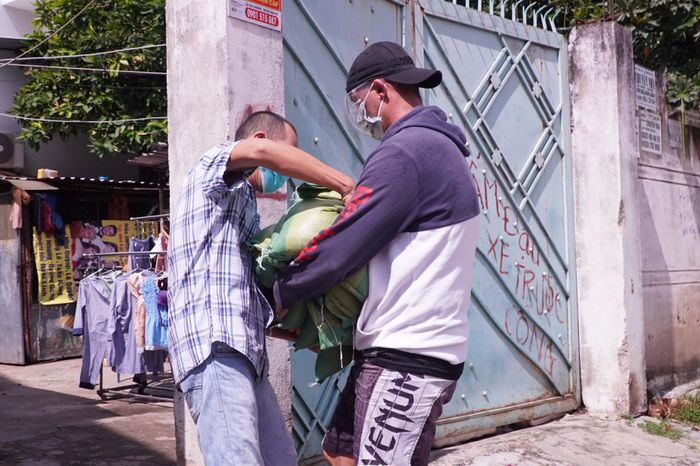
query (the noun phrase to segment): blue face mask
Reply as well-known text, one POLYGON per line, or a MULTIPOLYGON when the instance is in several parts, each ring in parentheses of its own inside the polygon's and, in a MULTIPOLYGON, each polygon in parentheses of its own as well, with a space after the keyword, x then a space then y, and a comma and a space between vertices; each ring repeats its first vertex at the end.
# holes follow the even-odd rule
POLYGON ((280 174, 274 171, 262 166, 259 167, 261 185, 263 193, 271 193, 276 191, 285 184, 288 179, 288 177, 280 174))

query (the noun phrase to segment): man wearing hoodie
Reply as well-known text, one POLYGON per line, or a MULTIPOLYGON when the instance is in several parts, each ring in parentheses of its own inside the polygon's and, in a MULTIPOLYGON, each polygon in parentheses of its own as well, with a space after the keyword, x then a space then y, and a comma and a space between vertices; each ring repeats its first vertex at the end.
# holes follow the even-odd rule
POLYGON ((349 203, 333 225, 316 236, 287 269, 280 273, 274 290, 278 307, 285 308, 297 301, 312 299, 369 263, 369 293, 357 323, 355 338, 355 363, 323 443, 326 459, 332 464, 427 464, 435 429, 435 422, 452 396, 466 358, 472 266, 478 235, 478 200, 466 159, 469 154, 463 132, 448 122, 445 113, 438 108, 423 106, 419 88, 434 88, 442 82, 441 71, 419 68, 400 45, 381 41, 369 46, 353 61, 346 84, 346 108, 354 125, 382 142, 368 157, 349 203))

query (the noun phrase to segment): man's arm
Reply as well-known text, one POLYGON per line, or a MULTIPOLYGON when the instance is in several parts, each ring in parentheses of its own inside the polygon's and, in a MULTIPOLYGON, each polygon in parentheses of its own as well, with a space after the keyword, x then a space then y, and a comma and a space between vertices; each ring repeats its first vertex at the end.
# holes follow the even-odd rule
POLYGON ((262 166, 269 168, 281 174, 301 179, 327 187, 338 192, 344 197, 351 193, 354 187, 354 182, 351 178, 339 171, 334 169, 302 150, 288 144, 260 138, 252 138, 239 141, 232 149, 227 166, 227 171, 234 172, 253 167, 262 166))
POLYGON ((400 149, 391 146, 381 149, 384 153, 378 153, 369 160, 348 205, 331 227, 322 231, 311 240, 291 265, 280 272, 274 289, 276 302, 282 307, 287 307, 295 302, 315 298, 365 265, 383 248, 415 220, 418 209, 417 188, 419 182, 417 169, 412 159, 400 149))

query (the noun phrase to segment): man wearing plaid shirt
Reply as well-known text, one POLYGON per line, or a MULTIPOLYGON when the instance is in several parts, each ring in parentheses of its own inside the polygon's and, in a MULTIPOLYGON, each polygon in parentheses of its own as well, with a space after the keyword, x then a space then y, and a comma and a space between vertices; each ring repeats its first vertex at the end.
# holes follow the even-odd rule
POLYGON ((207 465, 241 464, 296 465, 296 455, 275 395, 267 377, 267 360, 265 350, 265 330, 273 319, 273 310, 255 284, 252 258, 241 245, 260 230, 255 191, 269 192, 278 189, 289 176, 304 179, 333 189, 346 196, 353 190, 353 180, 297 148, 296 130, 287 120, 271 112, 256 112, 246 119, 237 130, 234 142, 226 142, 206 152, 196 166, 188 173, 175 214, 172 218, 169 246, 169 350, 176 383, 180 386, 197 427, 200 446, 207 465))

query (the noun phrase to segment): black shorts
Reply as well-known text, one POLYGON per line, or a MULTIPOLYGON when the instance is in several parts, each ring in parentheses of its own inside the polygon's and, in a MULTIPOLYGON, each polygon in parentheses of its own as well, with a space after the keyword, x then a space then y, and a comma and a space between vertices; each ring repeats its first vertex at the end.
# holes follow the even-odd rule
POLYGON ((428 375, 415 374, 380 367, 362 358, 355 362, 323 442, 323 449, 335 455, 353 456, 358 464, 427 465, 436 429, 436 421, 442 413, 443 405, 451 399, 456 387, 456 381, 428 375))

